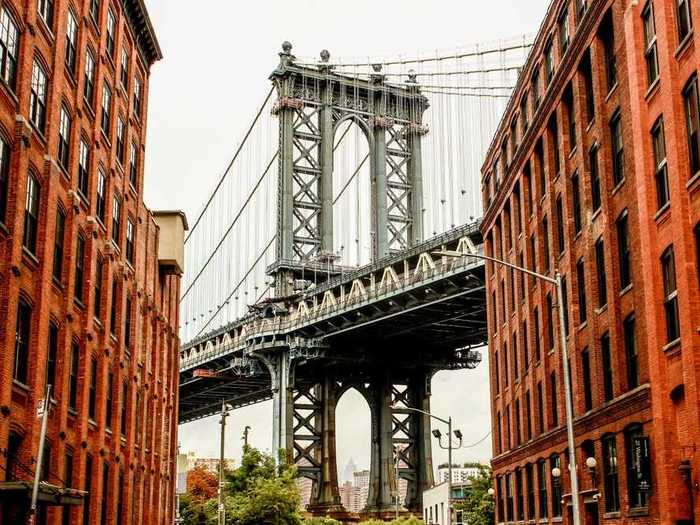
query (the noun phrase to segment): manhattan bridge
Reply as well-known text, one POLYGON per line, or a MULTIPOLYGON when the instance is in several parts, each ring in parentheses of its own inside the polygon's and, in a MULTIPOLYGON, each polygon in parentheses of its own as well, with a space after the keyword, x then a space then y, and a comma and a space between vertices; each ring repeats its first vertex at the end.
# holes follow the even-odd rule
POLYGON ((365 513, 380 516, 393 508, 397 477, 407 480, 404 509, 421 512, 421 493, 433 484, 429 417, 406 409, 412 407, 429 411, 432 376, 438 371, 475 368, 482 357, 476 349, 487 342, 484 262, 471 258, 444 258, 434 252, 449 249, 467 254, 482 250, 480 175, 480 165, 532 44, 531 35, 449 51, 386 58, 335 59, 324 49, 318 58, 295 58, 290 42, 283 43, 278 63, 268 78, 272 84, 227 168, 211 192, 186 239, 186 268, 181 300, 182 347, 180 355, 180 424, 216 414, 224 401, 234 408, 273 399, 272 450, 284 450, 301 475, 313 481, 309 512, 342 516, 336 467, 335 416, 337 401, 352 387, 369 403, 371 418, 370 486, 365 513))

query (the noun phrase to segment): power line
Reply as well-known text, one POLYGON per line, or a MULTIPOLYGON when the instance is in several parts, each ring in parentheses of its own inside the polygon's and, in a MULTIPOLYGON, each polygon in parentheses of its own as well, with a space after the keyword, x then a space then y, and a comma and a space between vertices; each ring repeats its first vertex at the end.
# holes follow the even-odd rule
POLYGON ((265 107, 270 99, 275 88, 273 86, 270 90, 264 101, 260 107, 253 121, 249 127, 242 141, 238 147, 234 155, 206 203, 184 241, 186 243, 193 234, 199 223, 227 176, 230 170, 254 128, 265 107))
MULTIPOLYGON (((451 76, 478 74, 484 74, 488 73, 514 71, 522 69, 522 65, 516 66, 504 66, 480 69, 456 71, 419 72, 414 73, 418 77, 451 76)), ((374 74, 369 72, 339 71, 335 72, 352 77, 369 76, 374 74)), ((380 72, 375 75, 386 77, 406 77, 408 73, 397 73, 387 72, 389 73, 380 72)))
POLYGON ((444 91, 434 90, 424 90, 423 93, 437 94, 454 96, 461 97, 491 98, 510 98, 511 94, 500 94, 478 93, 465 93, 444 91))

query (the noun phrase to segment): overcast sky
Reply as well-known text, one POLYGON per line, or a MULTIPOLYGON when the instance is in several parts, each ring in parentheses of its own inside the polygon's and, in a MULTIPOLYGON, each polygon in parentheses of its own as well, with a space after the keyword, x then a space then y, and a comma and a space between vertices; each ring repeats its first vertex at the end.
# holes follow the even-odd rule
MULTIPOLYGON (((285 39, 293 43, 295 55, 316 57, 321 49, 328 49, 333 57, 407 55, 438 49, 443 50, 536 32, 550 0, 355 0, 350 3, 333 0, 259 1, 211 0, 146 0, 165 58, 153 66, 151 75, 146 156, 146 203, 153 209, 183 209, 192 221, 250 123, 255 110, 269 90, 268 75, 277 64, 280 45, 285 39)), ((432 409, 437 415, 451 415, 464 435, 466 444, 476 442, 490 431, 490 418, 487 364, 485 360, 476 371, 440 372, 433 381, 432 409)), ((350 391, 340 402, 337 417, 339 473, 351 456, 360 469, 369 466, 369 411, 359 395, 350 391)), ((251 444, 268 450, 271 442, 271 406, 268 402, 236 411, 229 420, 227 454, 239 458, 243 426, 252 426, 251 444)), ((181 450, 209 458, 218 452, 218 418, 210 418, 180 427, 181 450)), ((481 445, 455 452, 455 461, 488 460, 491 456, 491 439, 486 439, 481 445)), ((435 463, 446 460, 444 451, 435 449, 435 463)))

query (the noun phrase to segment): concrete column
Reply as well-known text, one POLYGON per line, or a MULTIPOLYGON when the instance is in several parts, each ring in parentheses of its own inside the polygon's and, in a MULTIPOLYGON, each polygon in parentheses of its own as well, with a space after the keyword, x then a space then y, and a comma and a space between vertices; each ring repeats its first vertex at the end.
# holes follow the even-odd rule
POLYGON ((293 255, 293 122, 295 109, 291 108, 282 108, 279 113, 280 137, 278 167, 278 198, 277 251, 277 259, 292 259, 293 255))
POLYGON ((394 473, 394 459, 392 439, 391 388, 391 382, 388 376, 384 375, 376 378, 371 388, 373 392, 372 421, 372 443, 371 456, 370 483, 366 510, 371 513, 380 513, 389 511, 394 508, 392 494, 392 484, 394 473))
POLYGON ((386 150, 386 130, 381 126, 376 125, 373 129, 373 144, 371 144, 372 154, 372 171, 371 175, 372 179, 373 199, 372 205, 373 247, 373 258, 376 260, 388 254, 389 250, 388 239, 387 181, 386 150))
MULTIPOLYGON (((405 503, 408 510, 418 514, 422 513, 422 497, 423 491, 433 486, 433 473, 431 431, 430 418, 426 415, 414 413, 412 425, 415 430, 414 439, 414 445, 410 459, 415 468, 415 479, 409 481, 405 503)), ((419 372, 411 382, 411 393, 410 398, 414 407, 429 413, 431 392, 430 385, 432 372, 419 372)))
POLYGON ((286 450, 287 461, 291 463, 293 456, 293 411, 292 392, 290 384, 290 363, 289 354, 286 350, 277 355, 273 363, 274 370, 272 380, 273 402, 273 433, 272 452, 276 459, 280 450, 286 450))
POLYGON ((332 108, 330 102, 333 88, 331 80, 323 87, 322 96, 323 103, 320 112, 320 130, 321 136, 320 153, 320 162, 321 172, 319 194, 321 201, 320 228, 321 234, 321 250, 332 252, 333 248, 333 161, 334 131, 332 113, 332 108))

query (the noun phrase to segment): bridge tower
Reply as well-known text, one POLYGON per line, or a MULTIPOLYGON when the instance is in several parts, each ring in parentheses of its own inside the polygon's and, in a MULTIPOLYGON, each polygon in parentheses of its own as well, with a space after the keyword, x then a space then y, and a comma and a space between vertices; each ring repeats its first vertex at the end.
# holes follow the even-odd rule
MULTIPOLYGON (((280 299, 292 296, 304 271, 317 269, 328 279, 341 272, 333 263, 333 155, 335 136, 340 124, 350 119, 364 132, 369 148, 370 170, 372 261, 404 251, 423 241, 423 198, 421 152, 421 138, 427 131, 421 120, 429 102, 421 93, 414 74, 403 84, 389 84, 377 64, 367 80, 335 73, 327 51, 321 52, 321 61, 316 67, 297 64, 290 42, 283 43, 280 62, 270 77, 278 96, 273 110, 279 120, 278 191, 276 262, 268 270, 275 280, 275 295, 280 299)), ((401 408, 408 406, 429 410, 431 369, 384 363, 382 370, 371 364, 344 367, 307 364, 332 349, 309 341, 256 356, 267 365, 272 381, 273 403, 273 448, 287 451, 288 459, 297 463, 299 474, 314 481, 310 509, 314 514, 343 516, 339 495, 335 443, 335 412, 337 400, 347 388, 355 388, 365 397, 371 409, 371 478, 366 512, 375 516, 391 516, 396 491, 395 460, 399 457, 399 476, 407 480, 408 491, 403 506, 414 512, 421 512, 422 492, 433 484, 429 419, 401 408), (304 375, 296 373, 300 364, 306 365, 304 375)))

